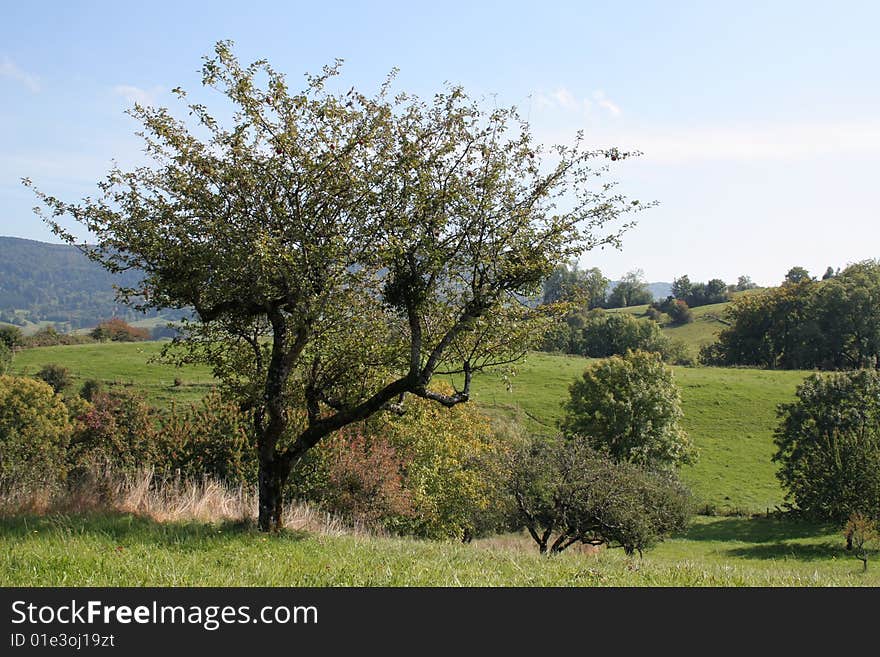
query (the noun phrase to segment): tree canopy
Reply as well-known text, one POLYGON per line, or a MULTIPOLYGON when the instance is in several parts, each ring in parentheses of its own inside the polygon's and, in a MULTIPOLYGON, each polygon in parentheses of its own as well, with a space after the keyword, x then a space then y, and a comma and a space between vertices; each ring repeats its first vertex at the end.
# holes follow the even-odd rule
POLYGON ((294 464, 320 440, 345 426, 383 410, 401 411, 407 394, 452 406, 469 400, 472 373, 522 356, 536 327, 554 308, 522 302, 536 295, 553 268, 601 244, 618 245, 626 214, 646 206, 629 200, 597 175, 631 154, 614 149, 588 150, 579 134, 571 144, 547 148, 536 143, 514 108, 485 110, 459 87, 450 87, 427 101, 406 94, 390 95, 393 73, 372 97, 353 89, 337 91, 340 61, 305 79, 305 89, 296 92, 266 60, 240 65, 229 42, 219 42, 202 67, 203 84, 225 96, 235 110, 226 125, 202 103, 186 102, 186 91, 174 89, 193 119, 176 118, 168 109, 135 105, 130 114, 140 122, 151 165, 126 171, 115 165, 100 184, 100 195, 71 204, 37 190, 54 232, 76 242, 58 218, 71 215, 96 238, 87 253, 113 272, 137 269, 145 274, 136 286, 120 290, 122 298, 142 308, 195 308, 196 318, 174 343, 186 347, 178 359, 208 361, 225 389, 251 415, 260 461, 260 529, 281 527, 281 491, 294 464), (454 378, 458 387, 449 393, 431 386, 436 375, 454 378))

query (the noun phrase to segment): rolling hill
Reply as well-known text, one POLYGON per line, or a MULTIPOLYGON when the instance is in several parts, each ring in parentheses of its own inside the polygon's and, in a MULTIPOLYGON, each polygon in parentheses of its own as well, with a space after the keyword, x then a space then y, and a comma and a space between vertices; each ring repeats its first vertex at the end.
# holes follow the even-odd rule
MULTIPOLYGON (((0 322, 15 324, 30 332, 46 324, 54 324, 58 330, 65 331, 94 326, 101 321, 115 316, 131 321, 145 319, 144 315, 116 302, 114 285, 130 286, 138 282, 138 273, 111 274, 88 258, 75 247, 64 244, 52 244, 12 237, 0 237, 0 322)), ((178 318, 180 313, 162 313, 169 319, 178 318)), ((147 316, 158 317, 157 312, 147 316)))

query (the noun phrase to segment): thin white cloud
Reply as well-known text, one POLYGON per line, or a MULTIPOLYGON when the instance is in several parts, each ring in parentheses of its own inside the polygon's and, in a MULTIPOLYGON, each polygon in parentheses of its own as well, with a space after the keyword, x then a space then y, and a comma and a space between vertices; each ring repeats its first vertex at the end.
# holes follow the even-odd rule
POLYGON ((566 87, 559 87, 551 92, 539 92, 533 95, 535 108, 542 111, 551 110, 562 111, 584 116, 593 114, 596 108, 603 110, 611 116, 616 117, 622 113, 619 106, 607 97, 603 90, 594 91, 590 97, 579 98, 566 87))
POLYGON ((747 126, 732 126, 693 128, 676 128, 666 131, 636 131, 626 134, 610 135, 606 136, 624 148, 641 150, 649 161, 671 163, 718 160, 737 161, 754 161, 803 159, 837 155, 880 155, 880 122, 868 122, 814 123, 747 126))
POLYGON ((602 90, 598 90, 594 92, 593 97, 599 107, 603 108, 613 116, 618 116, 621 114, 621 110, 619 106, 608 98, 602 90))
POLYGON ((149 89, 145 89, 131 85, 116 85, 113 89, 114 94, 123 97, 130 103, 137 103, 143 105, 152 105, 156 103, 157 97, 164 92, 164 88, 160 86, 155 86, 149 89))
POLYGON ((11 79, 20 83, 27 87, 30 91, 36 93, 40 91, 41 87, 40 81, 38 77, 32 74, 26 72, 16 65, 12 59, 5 55, 0 58, 0 77, 11 79))
MULTIPOLYGON (((680 125, 652 126, 634 126, 623 130, 619 124, 587 126, 585 137, 586 143, 593 148, 608 148, 613 146, 628 151, 640 151, 644 154, 640 161, 646 164, 682 164, 717 161, 743 162, 756 161, 788 161, 840 156, 880 156, 880 120, 866 121, 802 122, 689 126, 680 125)), ((578 127, 585 127, 577 121, 561 123, 546 116, 532 122, 537 140, 546 144, 571 143, 578 127)))

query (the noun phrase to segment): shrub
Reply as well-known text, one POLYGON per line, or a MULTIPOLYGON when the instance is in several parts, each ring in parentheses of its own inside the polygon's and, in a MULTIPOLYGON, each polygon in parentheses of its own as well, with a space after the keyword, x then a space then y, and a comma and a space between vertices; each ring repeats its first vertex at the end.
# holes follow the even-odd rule
POLYGON ((857 512, 850 516, 844 528, 843 532, 847 542, 847 550, 853 550, 856 558, 862 562, 863 566, 863 571, 867 571, 868 561, 868 550, 880 540, 876 521, 875 521, 857 512))
POLYGON ((68 457, 72 467, 78 472, 99 468, 111 467, 126 473, 160 463, 164 450, 160 443, 156 421, 159 413, 147 404, 138 394, 127 390, 112 389, 106 392, 98 392, 93 395, 90 404, 78 418, 68 457))
POLYGON ((24 344, 24 337, 20 329, 15 326, 6 325, 4 326, 0 326, 0 343, 2 343, 11 350, 21 346, 24 344))
POLYGON ((185 478, 201 478, 206 476, 220 480, 228 485, 254 486, 257 482, 257 462, 249 418, 235 404, 225 401, 216 393, 211 393, 196 404, 192 404, 182 410, 175 406, 158 417, 157 435, 160 452, 156 454, 154 465, 159 472, 167 475, 179 475, 185 478))
POLYGON ((693 321, 693 314, 688 305, 685 301, 676 299, 671 302, 666 310, 666 312, 669 316, 673 325, 684 325, 693 321))
POLYGON ((431 538, 449 538, 466 539, 496 527, 500 484, 496 475, 497 455, 503 451, 503 445, 486 418, 474 406, 463 404, 447 409, 417 397, 407 397, 405 415, 384 414, 320 444, 299 466, 290 488, 290 495, 318 502, 335 510, 352 510, 393 532, 431 538), (364 512, 372 499, 380 500, 381 513, 364 512), (348 482, 344 498, 334 487, 334 482, 348 482), (396 490, 399 472, 401 491, 396 490))
POLYGON ((0 375, 6 374, 12 362, 13 354, 12 349, 7 346, 5 342, 0 341, 0 375))
POLYGON ((59 394, 65 391, 72 383, 72 377, 68 368, 57 364, 52 363, 44 365, 35 375, 35 377, 49 384, 54 391, 59 394))
POLYGON ((506 487, 515 518, 520 527, 524 526, 537 544, 541 553, 557 553, 578 542, 595 545, 621 546, 627 554, 639 552, 671 533, 685 528, 692 513, 692 501, 687 489, 670 473, 651 472, 629 463, 618 463, 592 449, 582 441, 539 438, 524 443, 511 451, 509 459, 509 476, 506 487))
POLYGON ((616 461, 628 461, 645 466, 671 468, 694 461, 696 453, 679 422, 682 416, 680 394, 671 370, 664 364, 658 354, 641 351, 632 351, 621 357, 617 356, 589 365, 580 379, 574 381, 569 388, 570 397, 564 404, 565 414, 559 425, 567 437, 578 437, 596 449, 606 452, 616 461))
POLYGON ((114 341, 121 342, 142 341, 150 338, 150 332, 146 329, 135 327, 130 325, 123 320, 118 318, 113 318, 100 323, 90 332, 90 336, 95 340, 102 341, 114 341))
POLYGON ((404 485, 405 462, 384 436, 368 437, 356 429, 349 428, 331 437, 327 449, 329 453, 327 468, 326 486, 320 496, 324 507, 332 513, 363 522, 371 526, 382 526, 394 517, 408 517, 414 515, 412 496, 404 485))
POLYGON ((104 391, 103 383, 96 379, 87 379, 80 388, 79 395, 84 400, 91 402, 95 396, 95 395, 104 391))
POLYGON ((780 423, 775 432, 776 453, 772 459, 780 464, 778 476, 787 492, 788 505, 813 518, 843 523, 852 513, 861 513, 873 518, 880 518, 880 372, 873 370, 860 370, 851 372, 809 376, 796 391, 797 401, 779 406, 780 423))
POLYGON ((71 430, 67 408, 49 385, 44 382, 22 377, 0 376, 0 472, 4 479, 11 479, 19 483, 28 482, 38 485, 47 485, 63 479, 66 473, 64 456, 71 430))

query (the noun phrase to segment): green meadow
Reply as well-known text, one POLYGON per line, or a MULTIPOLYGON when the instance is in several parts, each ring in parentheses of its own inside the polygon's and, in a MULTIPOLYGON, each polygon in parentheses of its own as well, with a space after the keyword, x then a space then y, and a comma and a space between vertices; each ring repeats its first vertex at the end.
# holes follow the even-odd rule
MULTIPOLYGON (((480 540, 467 545, 398 538, 329 535, 289 532, 278 538, 268 538, 240 524, 162 523, 127 514, 20 516, 0 520, 0 585, 346 585, 350 586, 563 585, 712 585, 879 585, 873 566, 863 575, 860 563, 844 551, 839 528, 801 522, 771 512, 784 501, 771 459, 777 404, 792 400, 797 386, 809 372, 677 367, 673 370, 682 395, 685 428, 700 451, 698 462, 681 470, 683 477, 693 490, 703 513, 688 531, 649 550, 641 560, 628 559, 618 550, 566 553, 550 559, 540 557, 525 536, 511 536, 480 540)), ((163 344, 150 342, 76 345, 23 350, 16 355, 13 371, 31 375, 47 362, 68 366, 79 383, 90 378, 138 388, 155 404, 194 401, 211 389, 214 381, 206 367, 176 367, 155 361, 163 344)), ((570 384, 591 362, 583 357, 532 353, 515 367, 474 377, 473 401, 496 420, 522 422, 531 432, 553 433, 570 384)))

